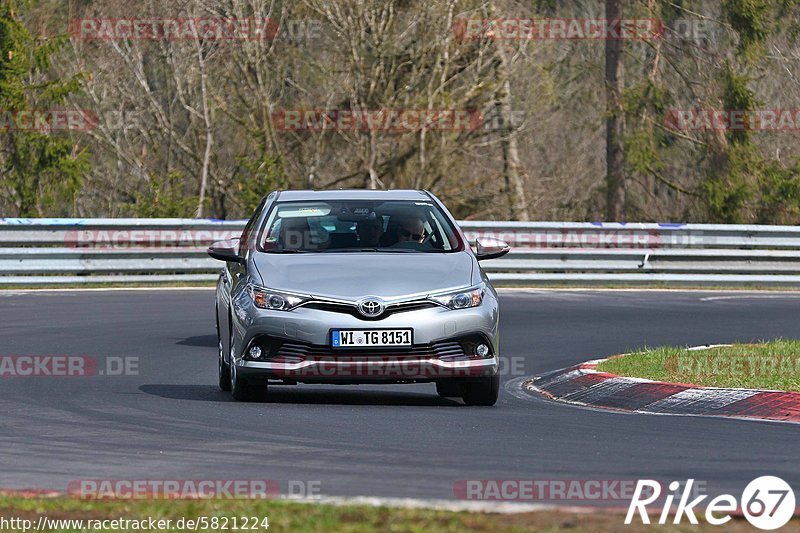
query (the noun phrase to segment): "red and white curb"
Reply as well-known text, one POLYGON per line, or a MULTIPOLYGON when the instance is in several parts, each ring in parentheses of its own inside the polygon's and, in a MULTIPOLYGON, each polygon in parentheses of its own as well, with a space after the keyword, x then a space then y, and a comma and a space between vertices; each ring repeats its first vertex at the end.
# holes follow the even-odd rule
POLYGON ((607 359, 598 359, 540 376, 526 382, 523 386, 528 391, 541 394, 550 399, 578 405, 639 413, 727 417, 800 423, 800 393, 794 392, 708 387, 685 384, 653 381, 645 379, 625 377, 596 370, 597 366, 607 359))

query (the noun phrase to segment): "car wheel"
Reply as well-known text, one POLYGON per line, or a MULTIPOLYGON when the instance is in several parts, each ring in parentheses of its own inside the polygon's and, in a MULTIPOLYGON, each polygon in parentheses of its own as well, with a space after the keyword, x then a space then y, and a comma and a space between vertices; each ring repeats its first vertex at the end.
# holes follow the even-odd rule
POLYGON ((491 406, 495 404, 498 398, 499 392, 499 375, 495 375, 490 377, 484 378, 479 381, 464 384, 464 392, 462 397, 466 405, 475 406, 491 406))
POLYGON ((218 375, 219 373, 219 385, 220 389, 227 392, 231 391, 231 375, 230 377, 231 370, 230 365, 224 361, 223 352, 223 348, 221 342, 219 344, 219 354, 218 358, 219 362, 218 366, 219 368, 218 375))
POLYGON ((230 392, 235 400, 247 402, 254 401, 262 401, 266 396, 267 390, 267 386, 266 382, 261 383, 257 383, 246 380, 238 375, 236 365, 232 363, 230 366, 230 381, 231 387, 230 392))
POLYGON ((461 397, 463 393, 462 392, 462 384, 460 383, 449 381, 441 381, 436 383, 436 388, 437 394, 441 397, 445 398, 454 397, 461 397))
POLYGON ((218 381, 220 389, 224 391, 229 392, 231 389, 230 364, 225 362, 223 350, 223 346, 219 329, 218 317, 217 320, 218 354, 218 371, 219 381, 218 381))
MULTIPOLYGON (((234 399, 238 401, 258 401, 263 400, 266 395, 267 389, 267 385, 266 381, 259 384, 248 380, 239 375, 231 352, 230 364, 228 364, 230 380, 230 392, 234 399)), ((229 345, 233 346, 232 330, 229 345)))

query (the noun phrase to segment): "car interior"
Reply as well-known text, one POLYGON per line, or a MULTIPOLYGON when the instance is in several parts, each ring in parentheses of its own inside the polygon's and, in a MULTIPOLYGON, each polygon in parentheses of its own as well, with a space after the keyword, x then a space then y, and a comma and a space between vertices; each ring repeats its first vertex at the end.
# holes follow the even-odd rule
POLYGON ((261 243, 261 249, 266 252, 295 251, 360 251, 366 249, 385 249, 428 251, 450 251, 458 247, 458 238, 444 230, 430 206, 419 207, 400 204, 393 205, 389 202, 376 204, 359 202, 351 205, 331 206, 324 203, 286 209, 280 207, 278 213, 272 219, 261 243), (403 221, 420 219, 424 230, 422 243, 414 240, 401 242, 398 230, 403 221), (366 226, 379 224, 382 229, 377 240, 370 242, 365 236, 359 235, 359 224, 366 226))

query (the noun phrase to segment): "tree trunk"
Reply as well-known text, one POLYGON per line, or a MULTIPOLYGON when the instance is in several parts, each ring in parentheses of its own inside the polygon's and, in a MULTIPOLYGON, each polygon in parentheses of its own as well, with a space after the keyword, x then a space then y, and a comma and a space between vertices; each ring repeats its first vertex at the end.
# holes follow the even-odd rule
POLYGON ((500 91, 496 96, 496 105, 500 112, 500 123, 501 145, 503 160, 503 172, 505 187, 510 213, 512 220, 528 221, 529 217, 523 177, 520 171, 521 165, 519 157, 516 126, 513 122, 513 110, 511 100, 511 84, 510 80, 507 55, 504 49, 502 41, 497 41, 498 74, 502 81, 500 91))
POLYGON ((376 166, 378 154, 377 153, 377 145, 376 132, 373 130, 369 130, 368 158, 367 165, 368 167, 366 188, 371 189, 377 189, 379 180, 376 166))
MULTIPOLYGON (((607 39, 605 43, 606 112, 606 187, 607 191, 606 204, 606 221, 623 221, 625 216, 624 210, 625 198, 624 163, 624 114, 622 102, 622 94, 624 87, 624 72, 622 52, 624 42, 620 39, 607 39)), ((622 14, 622 0, 606 0, 606 18, 609 24, 621 24, 622 14)))
POLYGON ((195 214, 195 218, 202 218, 204 215, 204 207, 208 182, 210 161, 213 145, 213 137, 209 106, 206 83, 207 79, 206 65, 203 55, 202 47, 198 44, 198 63, 201 70, 200 77, 200 81, 203 112, 203 118, 206 141, 203 155, 201 172, 200 189, 198 198, 198 202, 195 214))

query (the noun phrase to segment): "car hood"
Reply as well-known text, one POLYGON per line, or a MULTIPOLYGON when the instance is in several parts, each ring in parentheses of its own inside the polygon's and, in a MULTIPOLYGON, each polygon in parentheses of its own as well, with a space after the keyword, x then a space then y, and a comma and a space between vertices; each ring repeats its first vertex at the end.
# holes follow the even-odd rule
POLYGON ((253 259, 264 286, 274 289, 344 299, 356 299, 367 295, 392 298, 415 294, 437 292, 445 289, 466 287, 478 282, 475 278, 475 258, 467 252, 449 253, 328 253, 282 254, 257 253, 253 259))

